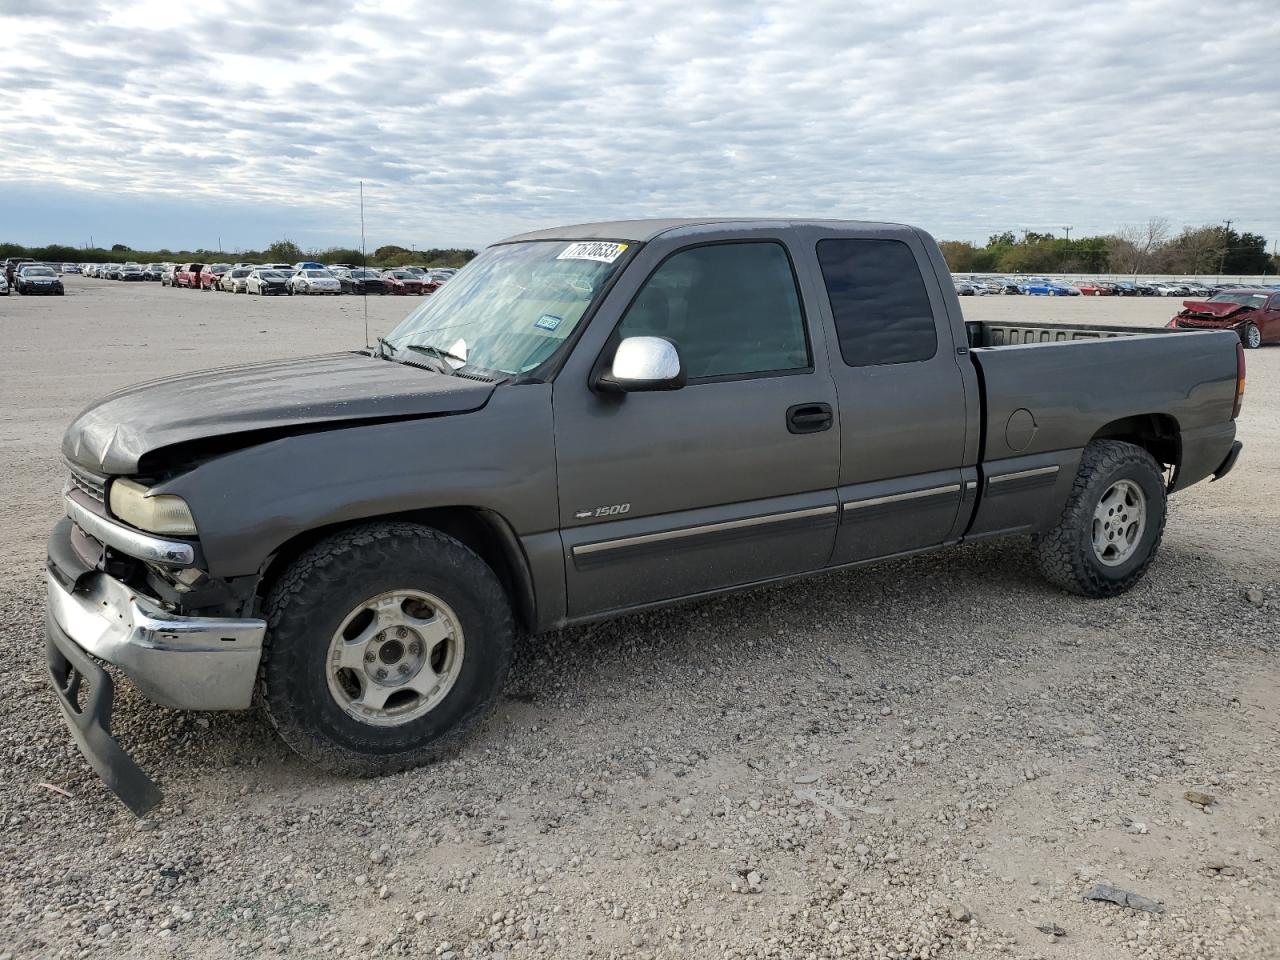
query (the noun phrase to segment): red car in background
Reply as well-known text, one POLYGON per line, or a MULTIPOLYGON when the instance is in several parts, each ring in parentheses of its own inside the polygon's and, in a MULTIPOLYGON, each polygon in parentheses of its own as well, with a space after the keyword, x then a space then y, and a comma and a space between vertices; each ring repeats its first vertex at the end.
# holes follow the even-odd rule
POLYGON ((1204 301, 1184 301, 1182 310, 1169 321, 1167 327, 1189 329, 1230 329, 1237 332, 1245 348, 1254 349, 1265 343, 1280 342, 1280 291, 1272 289, 1243 288, 1221 292, 1204 301))
POLYGON ((421 295, 427 292, 422 278, 411 272, 404 270, 388 270, 383 273, 382 278, 389 293, 399 295, 421 295))
POLYGON ((223 275, 232 268, 228 263, 205 264, 199 275, 199 287, 203 290, 209 290, 216 289, 223 275))
POLYGON ((177 267, 173 275, 171 286, 176 287, 198 288, 200 284, 200 275, 205 265, 201 263, 186 263, 177 267))
POLYGON ((1075 283, 1074 285, 1082 295, 1093 296, 1110 296, 1115 294, 1114 289, 1098 282, 1088 281, 1075 283))

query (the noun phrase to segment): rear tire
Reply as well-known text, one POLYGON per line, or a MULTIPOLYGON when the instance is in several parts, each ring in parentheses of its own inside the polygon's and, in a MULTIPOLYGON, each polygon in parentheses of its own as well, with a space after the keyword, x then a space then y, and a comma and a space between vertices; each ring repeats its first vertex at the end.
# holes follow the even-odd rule
POLYGON ((1247 349, 1258 349, 1261 345, 1261 336, 1259 328, 1254 323, 1249 323, 1240 331, 1240 336, 1243 346, 1247 349))
POLYGON ((514 627, 509 600, 492 568, 462 543, 436 530, 404 522, 372 523, 343 531, 314 546, 292 563, 272 588, 266 606, 268 625, 260 673, 262 697, 268 718, 288 745, 319 767, 352 775, 381 775, 434 761, 481 720, 497 699, 512 658, 514 627))
POLYGON ((1167 502, 1164 480, 1159 465, 1145 450, 1131 443, 1102 439, 1087 445, 1063 512, 1054 527, 1034 537, 1033 546, 1038 568, 1044 577, 1063 590, 1092 598, 1113 597, 1132 588, 1141 578, 1154 557, 1165 527, 1167 502))

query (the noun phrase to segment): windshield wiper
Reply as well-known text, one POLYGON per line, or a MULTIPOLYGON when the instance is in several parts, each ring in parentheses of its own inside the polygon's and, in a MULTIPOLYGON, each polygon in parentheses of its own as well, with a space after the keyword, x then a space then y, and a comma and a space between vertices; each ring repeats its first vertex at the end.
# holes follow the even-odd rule
POLYGON ((406 344, 404 349, 430 356, 439 360, 444 372, 450 375, 456 375, 456 369, 447 361, 455 360, 462 364, 467 364, 467 359, 445 349, 433 345, 413 344, 406 344))

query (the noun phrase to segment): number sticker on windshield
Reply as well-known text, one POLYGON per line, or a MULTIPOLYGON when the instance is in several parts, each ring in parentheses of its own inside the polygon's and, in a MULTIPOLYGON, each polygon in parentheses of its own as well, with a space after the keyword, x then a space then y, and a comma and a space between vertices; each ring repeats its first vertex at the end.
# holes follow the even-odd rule
POLYGON ((535 321, 534 326, 543 329, 551 331, 556 330, 562 321, 562 317, 548 314, 544 314, 535 321))
POLYGON ((579 259, 596 261, 606 263, 612 263, 627 249, 628 245, 623 243, 603 242, 577 242, 569 245, 557 258, 558 260, 571 259, 579 259))

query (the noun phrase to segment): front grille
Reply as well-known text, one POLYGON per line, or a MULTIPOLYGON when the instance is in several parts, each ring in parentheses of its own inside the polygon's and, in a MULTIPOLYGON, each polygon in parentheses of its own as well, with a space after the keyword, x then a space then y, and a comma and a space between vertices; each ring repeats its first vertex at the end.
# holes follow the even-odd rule
POLYGON ((81 491, 99 503, 105 503, 105 479, 87 473, 76 468, 72 468, 70 475, 70 481, 73 488, 81 491))

